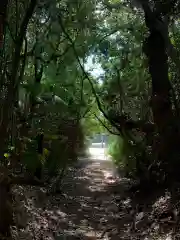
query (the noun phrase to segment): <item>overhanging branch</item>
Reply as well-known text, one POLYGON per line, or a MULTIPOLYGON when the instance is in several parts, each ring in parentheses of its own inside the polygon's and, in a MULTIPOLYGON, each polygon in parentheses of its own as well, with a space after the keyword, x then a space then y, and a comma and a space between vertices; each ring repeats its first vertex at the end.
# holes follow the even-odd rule
POLYGON ((106 119, 112 124, 112 126, 116 128, 121 135, 123 135, 123 131, 126 130, 138 129, 142 130, 144 132, 148 132, 154 129, 154 124, 148 123, 144 123, 144 121, 137 121, 137 122, 129 120, 126 120, 124 116, 120 116, 116 119, 111 118, 103 109, 100 101, 98 97, 92 81, 82 65, 75 47, 74 41, 73 41, 68 33, 65 28, 62 21, 61 17, 59 17, 60 25, 63 32, 71 44, 76 58, 84 76, 86 77, 90 84, 92 91, 94 95, 99 109, 103 114, 106 119))
POLYGON ((120 134, 116 132, 114 132, 106 126, 106 125, 95 113, 94 115, 95 117, 106 130, 113 135, 121 136, 120 135, 120 134))
POLYGON ((76 50, 74 41, 72 40, 70 36, 67 32, 63 24, 61 17, 59 15, 59 22, 62 30, 65 35, 71 44, 74 52, 74 54, 77 60, 83 74, 87 79, 89 81, 92 91, 94 95, 99 109, 103 114, 105 118, 109 121, 110 121, 108 116, 105 112, 102 107, 99 99, 96 93, 96 91, 92 82, 92 81, 82 65, 77 52, 76 50))

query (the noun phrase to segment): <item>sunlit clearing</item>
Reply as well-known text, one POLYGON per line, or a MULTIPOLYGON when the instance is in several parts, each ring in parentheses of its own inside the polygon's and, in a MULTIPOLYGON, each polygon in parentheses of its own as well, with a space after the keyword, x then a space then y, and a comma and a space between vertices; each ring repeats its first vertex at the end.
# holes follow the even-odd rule
POLYGON ((89 153, 93 159, 94 158, 100 160, 107 160, 107 158, 106 153, 104 148, 89 148, 89 153))

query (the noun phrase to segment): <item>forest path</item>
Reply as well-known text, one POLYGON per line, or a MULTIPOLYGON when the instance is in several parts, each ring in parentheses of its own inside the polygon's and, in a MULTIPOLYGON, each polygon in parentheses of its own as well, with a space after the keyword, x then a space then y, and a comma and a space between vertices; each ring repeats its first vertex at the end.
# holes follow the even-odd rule
POLYGON ((119 214, 118 201, 119 203, 121 197, 119 195, 120 189, 118 189, 118 195, 111 192, 111 187, 115 187, 120 180, 118 177, 111 161, 105 160, 83 160, 79 162, 77 167, 70 172, 69 173, 69 177, 66 177, 63 188, 65 193, 64 206, 60 209, 66 215, 67 219, 63 229, 62 225, 61 227, 64 234, 69 237, 66 239, 76 239, 75 236, 79 236, 78 239, 116 239, 112 237, 114 234, 117 240, 119 238, 118 236, 122 231, 120 222, 122 217, 119 214), (110 231, 112 236, 110 237, 108 238, 107 233, 110 231))
POLYGON ((62 190, 63 194, 59 194, 48 196, 45 194, 44 190, 37 187, 26 187, 16 186, 14 190, 14 194, 16 198, 16 202, 21 204, 15 204, 16 228, 14 231, 16 233, 13 239, 27 239, 25 240, 35 239, 39 240, 46 239, 64 240, 85 239, 89 240, 94 239, 120 239, 112 237, 114 235, 117 237, 122 231, 120 222, 122 217, 121 215, 126 213, 119 214, 118 203, 120 200, 119 191, 118 187, 118 194, 116 194, 114 188, 111 192, 111 188, 115 187, 120 180, 118 177, 111 161, 107 160, 99 160, 93 159, 91 160, 80 160, 76 166, 70 169, 63 181, 63 186, 62 190), (106 230, 111 232, 112 236, 107 238, 106 230))
MULTIPOLYGON (((124 239, 128 240, 133 239, 172 239, 170 238, 157 238, 151 237, 151 231, 154 237, 159 236, 159 230, 154 230, 157 224, 153 225, 154 221, 150 220, 152 208, 147 207, 146 198, 137 201, 141 208, 138 212, 136 210, 137 199, 134 203, 124 190, 129 186, 129 180, 125 178, 118 178, 116 171, 111 161, 105 161, 93 159, 91 160, 82 160, 74 167, 70 169, 63 182, 63 194, 59 194, 48 196, 43 192, 43 189, 35 188, 23 188, 19 186, 15 190, 17 198, 19 196, 18 202, 21 201, 20 220, 22 227, 16 230, 17 236, 12 239, 41 240, 47 239, 50 240, 75 240, 81 239, 85 240, 106 239, 113 240, 124 239), (24 207, 25 214, 23 218, 22 204, 24 207)), ((18 217, 18 210, 16 214, 18 217)))
POLYGON ((98 160, 94 159, 96 160, 82 161, 80 162, 74 172, 73 183, 71 176, 69 179, 69 183, 67 179, 64 185, 64 189, 67 193, 69 200, 66 204, 66 208, 62 209, 69 215, 69 218, 72 223, 67 228, 69 232, 68 235, 72 235, 73 230, 76 234, 81 236, 83 240, 84 239, 108 239, 106 235, 103 231, 109 228, 113 231, 113 229, 116 230, 116 234, 117 236, 119 221, 118 222, 119 217, 118 213, 119 211, 117 203, 119 199, 116 195, 116 202, 115 199, 115 195, 110 192, 110 187, 116 185, 119 180, 115 170, 111 161, 105 160, 98 160))

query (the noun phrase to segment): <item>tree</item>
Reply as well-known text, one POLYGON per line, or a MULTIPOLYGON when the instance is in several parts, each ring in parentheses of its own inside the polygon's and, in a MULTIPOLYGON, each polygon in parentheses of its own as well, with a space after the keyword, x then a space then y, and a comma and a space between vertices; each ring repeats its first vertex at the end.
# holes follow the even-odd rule
MULTIPOLYGON (((144 180, 160 179, 153 172, 159 173, 160 169, 167 175, 172 175, 178 167, 179 117, 179 84, 178 80, 179 74, 179 24, 174 20, 179 13, 180 1, 145 1, 139 0, 137 4, 132 1, 122 1, 116 4, 112 1, 106 1, 70 2, 65 0, 41 1, 20 1, 12 1, 10 3, 1 0, 0 7, 1 87, 0 97, 1 101, 0 148, 2 181, 0 183, 0 189, 4 197, 0 204, 0 213, 2 217, 0 221, 0 232, 5 234, 9 229, 10 217, 6 215, 10 188, 13 183, 19 183, 11 173, 16 165, 15 159, 22 160, 21 164, 34 174, 38 168, 39 173, 44 167, 58 169, 57 175, 60 179, 67 166, 75 161, 79 153, 84 148, 83 141, 94 132, 105 130, 123 139, 124 155, 128 154, 128 148, 131 148, 131 159, 136 167, 138 177, 144 180), (85 66, 89 57, 93 58, 94 64, 99 63, 104 73, 97 78, 92 76, 91 71, 86 71, 85 66), (44 140, 39 144, 41 148, 49 151, 50 160, 46 165, 41 155, 44 151, 37 153, 36 149, 39 142, 36 138, 38 134, 42 134, 44 140), (64 156, 59 156, 58 152, 61 147, 64 156), (10 152, 11 158, 4 155, 10 152), (98 121, 103 127, 97 126, 98 121), (171 156, 174 161, 169 162, 171 156), (72 139, 69 144, 67 139, 72 139)), ((41 183, 32 176, 28 184, 41 183)))
MULTIPOLYGON (((0 184, 0 190, 2 194, 0 205, 1 220, 0 221, 0 232, 3 234, 10 234, 9 227, 13 215, 8 215, 8 206, 10 185, 16 182, 12 178, 9 178, 9 171, 6 166, 8 162, 3 154, 8 151, 9 146, 13 144, 15 148, 14 153, 23 152, 28 145, 29 140, 35 143, 31 134, 38 130, 37 118, 40 109, 43 110, 43 105, 49 101, 53 103, 59 102, 59 104, 53 104, 56 108, 56 113, 49 114, 42 116, 42 120, 46 120, 50 121, 52 115, 58 117, 58 110, 61 110, 61 115, 65 109, 65 115, 60 117, 66 119, 70 116, 79 122, 87 110, 87 103, 91 97, 86 97, 86 102, 84 99, 84 89, 83 85, 84 79, 81 75, 74 52, 75 46, 80 60, 85 59, 89 46, 92 41, 90 31, 91 27, 88 22, 94 19, 90 9, 93 11, 93 3, 86 4, 74 3, 69 4, 67 1, 46 1, 42 3, 35 0, 26 2, 18 1, 11 1, 11 7, 6 0, 1 2, 0 34, 1 48, 1 121, 0 129, 1 139, 0 155, 4 166, 1 170, 2 180, 0 184), (82 13, 85 17, 83 22, 81 21, 82 13), (83 38, 87 38, 88 42, 85 43, 83 38), (78 21, 72 22, 73 17, 78 21), (74 85, 73 78, 77 79, 74 85), (84 29, 88 31, 82 31, 82 24, 84 29), (65 80, 60 84, 60 79, 65 80), (6 15, 6 8, 9 9, 6 15), (77 43, 73 42, 76 38, 77 43), (72 76, 69 71, 73 72, 72 76), (64 90, 65 94, 61 94, 64 90), (72 36, 73 45, 71 41, 72 36), (29 139, 30 135, 32 139, 29 139)), ((11 163, 15 161, 13 154, 11 163)), ((36 150, 34 146, 32 150, 36 150)))
POLYGON ((177 144, 179 137, 177 119, 178 112, 177 109, 176 96, 174 96, 173 88, 169 80, 168 55, 175 64, 177 64, 177 52, 170 41, 168 34, 168 24, 173 20, 172 16, 174 12, 174 2, 170 7, 167 2, 163 3, 154 0, 154 5, 148 1, 139 1, 139 5, 126 5, 123 1, 117 5, 106 1, 103 3, 111 13, 109 23, 106 19, 106 27, 108 23, 111 27, 113 21, 111 17, 115 15, 114 19, 117 24, 119 18, 122 24, 124 16, 128 17, 129 21, 126 27, 126 34, 122 35, 123 30, 121 30, 121 40, 118 52, 122 52, 121 65, 117 56, 117 49, 112 52, 115 47, 116 40, 118 35, 113 33, 117 32, 116 28, 111 31, 106 35, 114 37, 108 38, 109 42, 107 46, 107 39, 103 39, 104 41, 100 48, 101 56, 101 61, 106 73, 106 81, 104 84, 106 90, 108 86, 109 92, 105 92, 105 100, 108 108, 111 103, 111 110, 106 117, 119 133, 122 136, 126 130, 126 135, 130 133, 133 141, 132 137, 134 130, 138 130, 140 134, 145 133, 147 144, 151 145, 152 149, 156 146, 152 151, 156 152, 157 159, 156 163, 160 162, 166 172, 177 169, 177 158, 178 154, 177 144), (151 82, 149 83, 149 77, 147 73, 141 75, 144 68, 144 57, 141 58, 141 69, 137 70, 135 63, 139 58, 132 62, 128 61, 131 53, 133 58, 135 55, 131 47, 131 41, 126 41, 127 36, 130 32, 132 39, 132 33, 135 38, 133 42, 134 46, 137 38, 136 49, 136 53, 139 45, 139 51, 141 48, 139 40, 144 38, 144 36, 148 34, 147 29, 150 35, 144 40, 143 51, 147 57, 151 82), (133 89, 131 86, 136 83, 138 86, 143 86, 142 90, 137 87, 136 99, 140 98, 140 109, 142 106, 142 96, 145 101, 145 106, 152 109, 153 117, 149 111, 145 111, 144 117, 137 114, 137 103, 135 104, 135 100, 131 101, 133 93, 130 90, 130 98, 129 100, 131 108, 129 113, 127 108, 128 104, 125 100, 127 98, 129 90, 133 89), (122 74, 132 65, 135 67, 133 73, 136 71, 143 77, 137 80, 133 77, 131 77, 134 81, 130 82, 130 69, 126 72, 127 78, 122 74), (135 34, 131 24, 132 19, 137 27, 135 20, 140 20, 141 31, 142 35, 138 37, 137 30, 135 34), (174 163, 171 163, 171 168, 169 168, 169 159, 173 152, 174 163), (148 124, 143 121, 138 119, 143 117, 147 121, 154 121, 148 124), (106 59, 113 61, 113 65, 108 62, 104 65, 106 59), (145 25, 142 24, 143 16, 143 12, 145 15, 145 25), (136 108, 134 115, 132 109, 133 104, 136 108), (125 78, 127 85, 122 85, 125 78), (137 81, 142 81, 143 84, 137 84, 137 81), (117 83, 111 86, 108 82, 117 83), (148 84, 151 88, 151 95, 149 89, 148 84), (151 101, 147 102, 151 96, 151 101), (147 82, 143 81, 146 77, 147 82), (140 13, 137 7, 141 9, 140 13), (128 89, 128 83, 131 88, 128 89), (116 66, 120 66, 120 72, 118 67, 116 66), (157 140, 159 143, 157 148, 157 140), (173 138, 173 141, 168 141, 173 138), (140 15, 134 15, 138 13, 140 15), (113 43, 111 48, 111 42, 113 43), (108 79, 110 76, 111 80, 108 79))

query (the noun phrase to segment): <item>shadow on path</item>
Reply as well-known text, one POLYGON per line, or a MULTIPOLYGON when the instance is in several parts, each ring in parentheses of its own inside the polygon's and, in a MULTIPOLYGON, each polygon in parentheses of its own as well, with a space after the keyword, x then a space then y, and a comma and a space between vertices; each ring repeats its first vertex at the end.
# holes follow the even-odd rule
MULTIPOLYGON (((26 213, 24 219, 21 215, 23 232, 19 230, 18 235, 13 239, 35 239, 39 240, 46 239, 52 240, 53 239, 59 240, 64 238, 69 240, 80 239, 94 240, 97 239, 108 239, 112 240, 119 239, 169 239, 164 236, 172 232, 173 227, 169 223, 168 228, 163 221, 161 225, 159 219, 154 220, 154 204, 159 201, 159 206, 166 206, 160 199, 165 195, 164 191, 152 194, 150 199, 150 196, 137 197, 139 195, 127 194, 127 190, 130 185, 130 181, 125 178, 119 178, 111 161, 95 161, 88 160, 84 161, 79 161, 76 167, 70 169, 64 180, 62 195, 46 196, 42 189, 34 188, 25 188, 17 187, 15 190, 17 196, 22 199, 16 201, 21 201, 26 213), (160 233, 163 238, 154 238, 159 235, 160 233), (160 228, 162 224, 166 228, 160 228)), ((166 193, 166 202, 168 202, 168 197, 166 193)))

